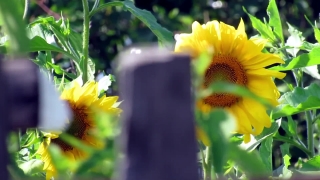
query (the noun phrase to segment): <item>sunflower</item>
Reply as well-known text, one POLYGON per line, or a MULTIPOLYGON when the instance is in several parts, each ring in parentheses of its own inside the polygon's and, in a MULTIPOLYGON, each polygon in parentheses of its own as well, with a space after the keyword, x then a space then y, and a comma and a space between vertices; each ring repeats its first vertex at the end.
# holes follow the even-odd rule
MULTIPOLYGON (((203 87, 208 87, 209 84, 220 81, 225 81, 246 87, 252 92, 261 97, 266 99, 274 106, 278 105, 278 99, 280 94, 272 78, 277 78, 281 79, 285 77, 284 73, 267 69, 266 67, 273 64, 282 64, 285 62, 276 54, 261 53, 268 40, 260 38, 247 38, 243 21, 241 19, 237 29, 231 26, 215 20, 202 25, 197 22, 192 23, 192 34, 180 34, 176 41, 175 52, 182 53, 189 53, 194 60, 202 53, 207 52, 212 53, 212 61, 205 71, 203 87)), ((250 134, 254 135, 258 135, 263 131, 264 127, 269 128, 271 125, 271 120, 266 111, 266 107, 252 99, 244 97, 240 97, 232 94, 224 93, 214 93, 200 100, 198 104, 202 108, 208 109, 222 108, 230 112, 236 117, 237 123, 237 128, 236 132, 244 135, 244 143, 250 142, 250 134)))
MULTIPOLYGON (((116 96, 107 97, 105 96, 98 98, 98 83, 91 81, 81 87, 78 83, 74 82, 72 87, 62 92, 61 99, 67 101, 71 108, 73 112, 73 119, 67 123, 70 123, 64 132, 77 138, 81 140, 85 144, 95 148, 99 148, 103 147, 103 140, 96 138, 92 132, 95 127, 95 122, 93 118, 95 110, 100 110, 104 112, 118 114, 122 111, 116 107, 118 97, 116 96)), ((75 148, 61 140, 59 137, 59 133, 45 133, 45 137, 38 150, 37 153, 41 155, 41 158, 44 162, 44 169, 46 172, 46 179, 50 179, 52 177, 56 175, 56 170, 51 161, 50 156, 48 152, 48 148, 50 144, 54 144, 58 146, 61 150, 63 154, 72 160, 81 160, 86 158, 87 154, 79 149, 75 148)))

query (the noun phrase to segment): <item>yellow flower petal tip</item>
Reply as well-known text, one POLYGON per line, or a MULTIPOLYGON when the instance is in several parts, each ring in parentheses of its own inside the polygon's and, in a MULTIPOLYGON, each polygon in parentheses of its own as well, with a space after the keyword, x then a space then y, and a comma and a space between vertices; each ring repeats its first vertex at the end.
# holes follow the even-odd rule
POLYGON ((198 139, 206 146, 210 146, 210 141, 208 136, 207 135, 201 128, 197 127, 196 128, 196 135, 197 139, 198 139))
MULTIPOLYGON (((203 88, 207 88, 212 83, 220 81, 225 81, 246 87, 252 92, 259 96, 268 100, 271 104, 276 105, 280 94, 272 78, 284 78, 286 74, 265 68, 274 64, 282 64, 285 62, 277 55, 262 52, 268 40, 259 38, 248 39, 245 29, 245 24, 241 18, 237 29, 232 26, 226 24, 215 20, 202 25, 197 22, 192 23, 192 32, 189 34, 183 34, 176 40, 175 53, 190 53, 194 61, 202 54, 213 48, 212 62, 205 72, 204 79, 203 88)), ((205 113, 215 108, 222 108, 226 109, 236 117, 238 133, 245 135, 245 142, 250 141, 250 134, 257 135, 261 133, 264 128, 270 127, 271 120, 266 112, 266 107, 253 100, 238 96, 233 94, 223 93, 214 93, 202 99, 196 106, 205 113)))

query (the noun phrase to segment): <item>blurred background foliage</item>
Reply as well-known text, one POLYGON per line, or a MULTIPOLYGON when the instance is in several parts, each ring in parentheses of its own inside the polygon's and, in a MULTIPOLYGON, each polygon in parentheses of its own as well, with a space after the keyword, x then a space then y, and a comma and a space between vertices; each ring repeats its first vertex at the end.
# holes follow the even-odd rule
MULTIPOLYGON (((248 16, 247 16, 241 7, 246 7, 247 11, 260 19, 267 17, 266 10, 269 0, 258 0, 254 1, 248 0, 226 0, 220 1, 206 0, 134 0, 137 7, 151 11, 155 16, 160 24, 176 34, 182 32, 191 32, 191 25, 194 20, 204 23, 210 20, 216 19, 231 25, 237 26, 241 17, 248 25, 246 26, 248 35, 252 36, 258 33, 252 29, 248 16)), ((96 63, 96 70, 105 70, 108 74, 110 71, 110 63, 118 53, 125 47, 134 43, 156 42, 157 38, 142 22, 137 19, 129 12, 123 11, 121 7, 113 7, 102 11, 94 15, 91 20, 90 35, 90 55, 96 63)), ((69 19, 71 28, 78 32, 82 31, 82 4, 77 1, 53 0, 31 0, 28 16, 29 23, 39 16, 54 16, 57 20, 62 16, 69 19)), ((305 19, 304 14, 312 20, 318 19, 320 9, 319 2, 315 0, 299 1, 301 0, 281 0, 277 2, 283 22, 287 21, 298 29, 303 32, 308 41, 314 42, 313 30, 305 19)), ((100 4, 111 2, 107 0, 100 0, 100 4)), ((94 0, 89 0, 90 7, 94 5, 94 0)))
MULTIPOLYGON (((258 34, 252 27, 249 18, 245 13, 241 7, 245 7, 249 13, 255 16, 259 19, 267 18, 266 8, 268 5, 269 0, 225 0, 221 1, 207 0, 134 0, 137 7, 151 11, 157 19, 160 24, 175 34, 183 32, 191 32, 191 23, 196 20, 202 23, 215 19, 237 27, 241 17, 246 24, 246 30, 249 37, 258 34)), ((89 55, 96 63, 96 73, 103 71, 113 74, 112 67, 112 61, 118 53, 128 46, 138 43, 144 43, 157 42, 156 36, 141 21, 136 18, 129 12, 123 11, 121 7, 110 7, 96 14, 91 18, 90 27, 90 40, 89 55)), ((303 1, 297 0, 278 0, 277 3, 284 28, 284 35, 288 38, 288 25, 284 22, 288 22, 302 32, 308 42, 316 42, 314 37, 312 28, 305 18, 305 14, 312 22, 319 19, 320 5, 320 1, 314 0, 307 0, 303 1)), ((63 17, 69 19, 71 28, 77 32, 82 32, 82 5, 80 1, 52 0, 31 0, 27 20, 31 22, 40 16, 54 16, 57 20, 63 17)), ((274 143, 273 163, 273 167, 279 167, 282 160, 278 141, 274 143)), ((305 137, 305 125, 302 117, 296 116, 292 117, 299 121, 299 130, 303 141, 306 141, 305 137)), ((291 161, 296 162, 299 160, 294 157, 303 157, 306 155, 294 147, 291 149, 292 157, 291 161)), ((55 58, 57 64, 62 61, 62 57, 57 54, 55 58)), ((107 0, 100 0, 100 4, 111 2, 107 0)), ((292 83, 294 81, 288 73, 288 80, 292 83)), ((94 0, 89 0, 90 7, 94 5, 94 0)), ((280 129, 279 132, 281 134, 285 132, 280 129)), ((306 77, 304 80, 309 81, 306 77)))

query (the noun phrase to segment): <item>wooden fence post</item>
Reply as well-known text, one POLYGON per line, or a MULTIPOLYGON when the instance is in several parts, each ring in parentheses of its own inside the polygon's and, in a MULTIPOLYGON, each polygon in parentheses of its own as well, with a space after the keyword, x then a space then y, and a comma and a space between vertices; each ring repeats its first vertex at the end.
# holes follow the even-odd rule
POLYGON ((1 120, 0 131, 0 161, 1 159, 0 168, 0 177, 4 179, 9 179, 7 168, 8 160, 8 156, 6 140, 9 125, 9 122, 7 122, 8 114, 8 107, 6 106, 7 98, 7 87, 5 82, 6 82, 3 74, 2 67, 2 63, 3 57, 0 53, 0 82, 1 86, 0 91, 0 116, 1 120))
POLYGON ((197 169, 195 129, 193 109, 193 104, 191 94, 191 83, 190 60, 189 56, 173 54, 172 52, 152 48, 131 49, 131 51, 120 55, 118 67, 119 67, 119 81, 120 97, 124 100, 122 105, 123 109, 122 120, 123 124, 122 144, 122 149, 125 154, 125 158, 120 165, 120 173, 118 179, 123 180, 195 180, 199 179, 197 169))

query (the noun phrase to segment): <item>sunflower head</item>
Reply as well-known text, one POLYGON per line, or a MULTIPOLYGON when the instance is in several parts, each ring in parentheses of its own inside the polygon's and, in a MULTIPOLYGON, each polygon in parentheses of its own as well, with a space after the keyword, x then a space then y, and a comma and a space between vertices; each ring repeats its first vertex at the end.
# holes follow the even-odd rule
MULTIPOLYGON (((268 41, 261 38, 248 38, 245 29, 244 23, 241 19, 237 29, 232 26, 226 24, 215 20, 202 25, 197 22, 192 23, 192 33, 188 34, 180 34, 177 39, 175 48, 175 52, 188 53, 195 60, 203 53, 207 52, 211 53, 212 57, 211 61, 204 74, 203 88, 207 88, 210 84, 221 81, 224 81, 246 87, 252 92, 261 97, 267 100, 273 105, 278 105, 278 99, 280 94, 272 78, 284 78, 286 74, 279 72, 270 70, 265 67, 275 64, 285 63, 278 55, 273 54, 263 53, 262 51, 268 41)), ((198 101, 197 105, 201 109, 205 111, 211 110, 217 108, 222 108, 233 114, 237 120, 237 133, 244 134, 244 142, 250 142, 250 134, 257 135, 261 133, 264 127, 271 127, 271 121, 266 111, 266 107, 251 99, 227 93, 214 93, 198 101)))
MULTIPOLYGON (((85 144, 92 147, 97 148, 102 148, 104 144, 103 139, 99 138, 93 133, 96 127, 96 124, 94 118, 94 114, 98 111, 115 114, 119 114, 121 111, 117 106, 118 97, 116 96, 107 97, 105 96, 98 98, 98 83, 91 81, 89 81, 81 87, 78 83, 74 82, 72 87, 63 91, 60 99, 67 101, 71 108, 73 112, 73 118, 66 122, 67 126, 64 132, 80 140, 85 144)), ((55 168, 53 166, 48 152, 48 148, 50 144, 54 144, 58 146, 66 156, 73 160, 80 160, 86 158, 87 154, 81 150, 70 145, 60 139, 58 133, 47 133, 44 140, 40 146, 38 152, 41 156, 42 160, 45 162, 44 169, 47 173, 47 179, 49 179, 56 174, 55 168)))

